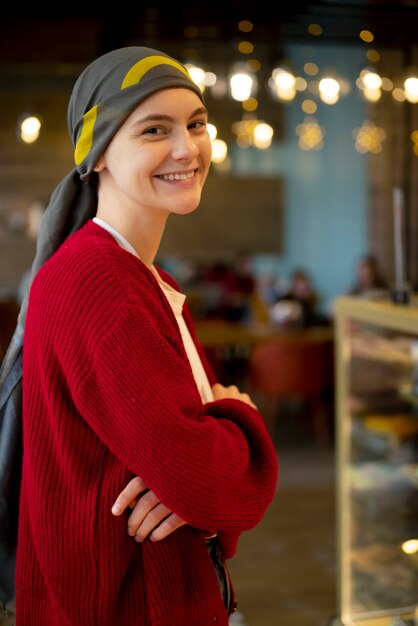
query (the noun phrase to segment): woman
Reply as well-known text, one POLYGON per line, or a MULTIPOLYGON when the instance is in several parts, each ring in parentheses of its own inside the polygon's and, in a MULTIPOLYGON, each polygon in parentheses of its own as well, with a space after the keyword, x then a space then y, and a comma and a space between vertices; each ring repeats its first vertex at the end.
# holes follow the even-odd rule
POLYGON ((112 51, 89 65, 76 82, 69 105, 69 127, 75 146, 76 169, 55 189, 41 228, 25 326, 23 372, 23 412, 24 446, 16 575, 17 626, 126 626, 203 626, 214 623, 226 625, 233 606, 227 595, 229 577, 219 581, 210 556, 219 551, 225 560, 233 556, 240 533, 257 525, 272 500, 277 480, 277 457, 261 417, 248 395, 216 383, 197 340, 183 296, 171 277, 153 265, 169 215, 187 215, 197 208, 210 163, 211 147, 206 127, 207 113, 201 93, 181 64, 161 52, 137 46, 112 51))
POLYGON ((360 296, 367 298, 379 297, 383 297, 388 294, 388 285, 382 273, 377 260, 373 255, 366 255, 358 260, 355 270, 355 279, 354 283, 349 291, 349 295, 360 296))

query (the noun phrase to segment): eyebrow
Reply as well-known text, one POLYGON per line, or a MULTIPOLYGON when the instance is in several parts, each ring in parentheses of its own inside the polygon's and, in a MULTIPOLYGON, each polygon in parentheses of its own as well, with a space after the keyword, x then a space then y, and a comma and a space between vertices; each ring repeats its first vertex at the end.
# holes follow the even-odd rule
MULTIPOLYGON (((172 116, 164 114, 151 114, 133 121, 133 125, 137 125, 141 124, 145 122, 154 121, 164 121, 173 122, 176 120, 172 116)), ((207 114, 208 110, 204 106, 199 107, 192 112, 189 119, 191 119, 197 115, 202 114, 207 114)))

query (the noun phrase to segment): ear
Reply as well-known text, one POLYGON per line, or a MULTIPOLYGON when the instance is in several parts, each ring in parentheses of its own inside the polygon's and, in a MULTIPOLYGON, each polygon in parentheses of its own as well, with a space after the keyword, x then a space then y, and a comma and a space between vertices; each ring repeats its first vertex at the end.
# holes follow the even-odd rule
POLYGON ((99 173, 104 169, 105 165, 103 156, 99 158, 99 159, 92 170, 99 173))

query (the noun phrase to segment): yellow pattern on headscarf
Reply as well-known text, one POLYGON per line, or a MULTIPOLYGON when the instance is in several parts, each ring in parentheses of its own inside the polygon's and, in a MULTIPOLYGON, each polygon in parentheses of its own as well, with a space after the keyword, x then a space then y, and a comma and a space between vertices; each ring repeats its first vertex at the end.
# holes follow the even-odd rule
POLYGON ((150 56, 143 59, 134 64, 126 74, 121 86, 121 90, 138 83, 147 72, 159 65, 170 65, 176 68, 182 72, 191 80, 192 80, 188 72, 181 64, 170 58, 158 55, 150 56))
POLYGON ((98 106, 96 105, 84 114, 83 119, 83 123, 81 132, 75 148, 75 162, 77 166, 84 160, 89 153, 93 143, 93 130, 97 115, 98 106))

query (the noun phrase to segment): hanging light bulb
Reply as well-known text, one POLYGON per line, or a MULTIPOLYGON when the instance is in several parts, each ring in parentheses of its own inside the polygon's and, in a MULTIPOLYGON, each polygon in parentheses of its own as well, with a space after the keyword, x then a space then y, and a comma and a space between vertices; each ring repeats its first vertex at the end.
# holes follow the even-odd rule
POLYGON ((255 117, 244 117, 242 120, 235 122, 232 127, 232 131, 237 137, 237 143, 240 148, 247 148, 253 146, 259 149, 265 149, 269 148, 272 142, 274 131, 272 127, 264 121, 256 119, 255 117))
POLYGON ((212 161, 215 163, 220 163, 226 160, 228 150, 226 142, 220 139, 215 139, 212 143, 212 161))
POLYGON ((243 73, 237 73, 232 75, 230 79, 231 94, 234 100, 242 102, 250 98, 253 85, 253 78, 249 74, 243 73))
POLYGON ((321 99, 324 103, 332 105, 336 103, 339 99, 340 85, 338 81, 333 78, 328 77, 321 79, 318 86, 319 90, 319 94, 321 99))
POLYGON ((382 79, 378 73, 366 70, 361 73, 361 78, 363 83, 366 88, 373 90, 380 89, 382 85, 382 79))
POLYGON ((23 142, 28 144, 33 143, 38 139, 40 132, 42 124, 40 117, 27 113, 25 113, 19 118, 17 132, 18 136, 23 142))
POLYGON ((195 84, 199 87, 203 93, 205 89, 205 70, 200 67, 194 65, 190 63, 186 63, 185 66, 190 76, 195 84))
POLYGON ((289 90, 294 88, 296 80, 294 75, 288 71, 281 68, 274 69, 272 74, 273 80, 276 86, 281 89, 285 90, 289 90))
POLYGON ((261 149, 267 149, 271 145, 274 132, 273 128, 268 124, 264 122, 260 122, 256 124, 253 130, 253 143, 256 148, 261 149))
POLYGON ((286 69, 278 67, 273 70, 271 78, 270 86, 277 97, 282 100, 289 101, 294 99, 296 95, 296 79, 294 75, 286 69))
POLYGON ((220 163, 226 160, 227 153, 227 146, 226 142, 220 139, 217 139, 217 135, 218 131, 216 125, 209 123, 206 126, 211 141, 212 149, 212 155, 211 160, 215 163, 220 163))
POLYGON ((210 138, 212 142, 216 139, 217 135, 217 130, 216 126, 210 123, 207 123, 206 128, 210 138))
POLYGON ((373 88, 365 87, 363 91, 364 96, 367 101, 372 102, 376 102, 380 100, 382 93, 381 89, 379 88, 373 88))
POLYGON ((356 84, 363 93, 365 99, 370 102, 377 102, 381 97, 382 93, 381 88, 383 84, 383 80, 381 76, 375 72, 369 69, 365 69, 360 72, 360 74, 356 84))
POLYGON ((409 554, 410 555, 418 553, 418 539, 415 538, 404 541, 402 544, 402 550, 405 554, 409 554))
POLYGON ((405 96, 408 101, 412 103, 418 102, 418 78, 411 76, 404 81, 405 96))

